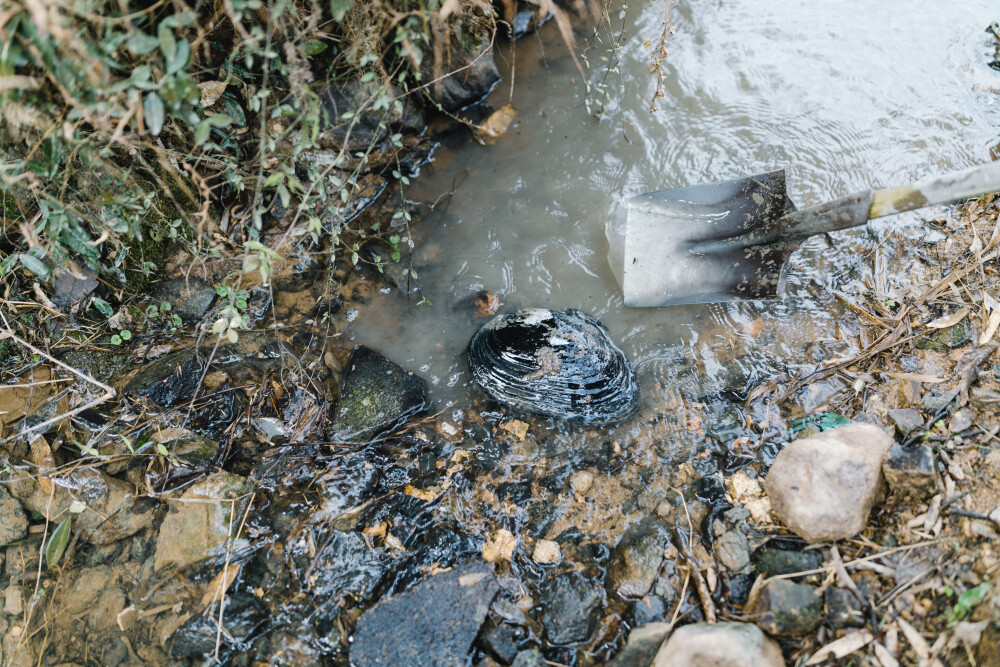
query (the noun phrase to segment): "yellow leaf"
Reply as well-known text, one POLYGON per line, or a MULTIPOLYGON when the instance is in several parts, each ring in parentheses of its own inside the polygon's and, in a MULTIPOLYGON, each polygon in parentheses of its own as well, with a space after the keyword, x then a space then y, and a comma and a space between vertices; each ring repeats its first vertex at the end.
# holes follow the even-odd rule
POLYGON ((495 143, 499 137, 507 131, 518 112, 512 105, 508 104, 493 113, 479 126, 474 129, 473 133, 477 140, 483 145, 491 145, 495 143))
POLYGON ((200 603, 202 608, 207 608, 216 601, 221 599, 235 579, 241 569, 241 565, 237 564, 231 564, 219 572, 208 585, 200 603))
POLYGON ((427 502, 433 501, 437 496, 436 492, 429 490, 422 490, 410 485, 406 485, 403 490, 405 494, 427 502))
POLYGON ((203 108, 213 106, 226 90, 227 83, 222 81, 208 81, 198 84, 198 87, 201 95, 200 104, 203 108))
POLYGON ((968 307, 964 307, 948 315, 936 319, 926 324, 926 328, 939 329, 948 328, 957 324, 963 320, 969 313, 971 309, 968 307))

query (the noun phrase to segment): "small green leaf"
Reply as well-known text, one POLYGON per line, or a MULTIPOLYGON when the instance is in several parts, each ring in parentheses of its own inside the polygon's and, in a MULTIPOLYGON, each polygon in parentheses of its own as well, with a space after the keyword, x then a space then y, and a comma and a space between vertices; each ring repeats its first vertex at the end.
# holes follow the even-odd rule
POLYGON ((152 36, 140 31, 126 41, 126 48, 136 56, 141 56, 146 54, 155 49, 158 45, 158 40, 152 36))
POLYGON ((313 56, 323 52, 327 47, 327 43, 321 40, 312 39, 306 40, 302 43, 302 49, 306 56, 313 56))
POLYGON ((169 456, 169 452, 166 446, 162 443, 156 443, 156 449, 159 454, 165 457, 169 456))
POLYGON ((123 341, 127 341, 131 339, 132 338, 132 334, 130 330, 126 329, 125 329, 120 332, 120 336, 123 341))
POLYGON ((107 302, 101 298, 95 297, 93 300, 93 305, 100 313, 106 317, 112 317, 114 313, 112 306, 107 302))
POLYGON ((233 120, 227 113, 214 113, 206 119, 212 127, 222 128, 231 124, 233 120))
POLYGON ((21 265, 39 277, 45 279, 49 276, 49 268, 40 260, 32 255, 24 253, 18 255, 21 265))
POLYGON ((279 171, 270 175, 263 183, 263 187, 272 187, 277 185, 283 181, 285 177, 285 173, 279 171))
POLYGON ((331 0, 330 4, 331 10, 334 20, 338 22, 342 21, 346 13, 350 10, 353 0, 331 0))
POLYGON ((159 136, 164 124, 165 116, 165 111, 164 104, 161 97, 155 92, 149 92, 145 97, 143 105, 143 109, 144 119, 148 130, 152 136, 159 136))
POLYGON ((111 344, 116 346, 121 345, 122 341, 121 335, 115 334, 111 336, 110 341, 111 344))
POLYGON ((205 143, 209 138, 212 127, 211 123, 207 119, 200 122, 197 127, 194 138, 195 144, 199 146, 205 143))
POLYGON ((72 520, 71 516, 67 516, 57 527, 49 539, 45 549, 45 558, 47 566, 51 569, 60 561, 64 554, 68 542, 72 520))
POLYGON ((223 104, 226 111, 232 118, 237 127, 242 127, 246 126, 246 116, 244 110, 234 96, 230 93, 226 93, 223 97, 223 104))

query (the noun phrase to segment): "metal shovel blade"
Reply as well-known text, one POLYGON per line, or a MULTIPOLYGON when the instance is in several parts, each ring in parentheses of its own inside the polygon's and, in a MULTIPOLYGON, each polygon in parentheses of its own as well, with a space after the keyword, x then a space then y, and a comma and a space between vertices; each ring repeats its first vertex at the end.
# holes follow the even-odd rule
POLYGON ((746 247, 725 242, 750 232, 767 234, 769 226, 796 208, 787 195, 784 169, 743 178, 643 194, 629 199, 624 245, 623 288, 625 304, 632 307, 648 307, 774 297, 781 288, 783 265, 794 247, 780 242, 746 247))

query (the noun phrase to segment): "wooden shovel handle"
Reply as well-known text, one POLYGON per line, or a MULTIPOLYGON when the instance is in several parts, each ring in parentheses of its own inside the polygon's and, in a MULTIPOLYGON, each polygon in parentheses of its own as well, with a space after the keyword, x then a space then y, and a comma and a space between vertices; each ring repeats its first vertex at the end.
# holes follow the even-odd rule
POLYGON ((875 191, 868 217, 872 219, 928 206, 963 200, 992 192, 1000 191, 1000 162, 991 162, 974 168, 930 178, 894 188, 875 191))

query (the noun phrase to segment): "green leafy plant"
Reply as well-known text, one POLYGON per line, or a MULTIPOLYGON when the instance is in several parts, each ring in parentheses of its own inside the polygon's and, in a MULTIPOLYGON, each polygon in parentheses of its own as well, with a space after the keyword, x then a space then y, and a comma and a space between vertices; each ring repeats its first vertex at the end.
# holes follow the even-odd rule
POLYGON ((72 515, 67 515, 58 525, 46 544, 44 554, 47 567, 51 569, 57 565, 64 555, 68 542, 71 530, 72 520, 72 515))
MULTIPOLYGON (((972 612, 985 598, 992 588, 990 582, 983 582, 959 595, 955 603, 948 614, 948 627, 951 627, 968 617, 972 612)), ((954 592, 949 588, 946 592, 950 597, 954 592)))

